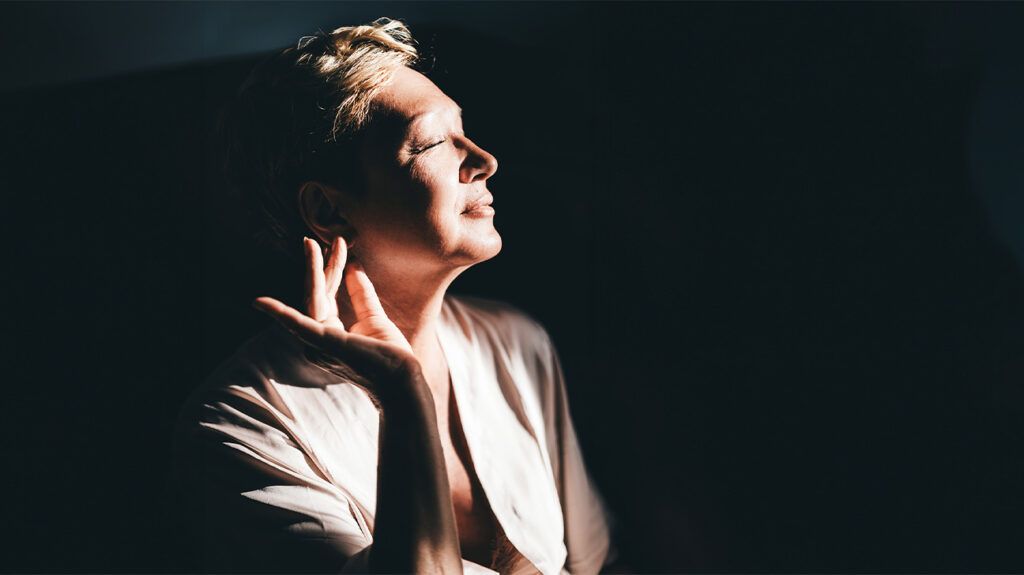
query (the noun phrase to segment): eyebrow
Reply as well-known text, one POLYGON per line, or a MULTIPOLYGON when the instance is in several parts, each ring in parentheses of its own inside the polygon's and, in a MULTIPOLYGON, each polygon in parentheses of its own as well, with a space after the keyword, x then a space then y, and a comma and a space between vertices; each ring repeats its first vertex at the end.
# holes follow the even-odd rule
MULTIPOLYGON (((433 112, 433 110, 429 110, 415 115, 410 118, 405 122, 405 126, 409 126, 418 119, 423 116, 429 114, 433 112)), ((463 115, 463 107, 456 105, 455 108, 457 111, 459 119, 462 119, 463 115)))

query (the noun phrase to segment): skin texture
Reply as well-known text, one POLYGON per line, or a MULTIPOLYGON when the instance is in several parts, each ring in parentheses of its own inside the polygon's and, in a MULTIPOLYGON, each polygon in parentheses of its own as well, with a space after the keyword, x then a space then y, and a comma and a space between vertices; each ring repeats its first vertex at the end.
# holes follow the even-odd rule
POLYGON ((270 297, 259 297, 253 305, 275 318, 306 343, 315 361, 351 377, 366 390, 381 412, 377 507, 374 542, 368 558, 372 572, 461 573, 461 556, 487 565, 496 522, 475 476, 451 393, 450 375, 436 332, 444 294, 451 283, 464 269, 498 255, 502 245, 489 208, 478 206, 491 202, 486 180, 497 171, 497 160, 465 135, 458 105, 423 74, 402 66, 373 102, 381 118, 369 126, 360 155, 366 184, 360 190, 307 181, 297 193, 301 214, 316 240, 305 239, 307 271, 304 313, 270 297), (329 247, 325 267, 321 244, 329 247))

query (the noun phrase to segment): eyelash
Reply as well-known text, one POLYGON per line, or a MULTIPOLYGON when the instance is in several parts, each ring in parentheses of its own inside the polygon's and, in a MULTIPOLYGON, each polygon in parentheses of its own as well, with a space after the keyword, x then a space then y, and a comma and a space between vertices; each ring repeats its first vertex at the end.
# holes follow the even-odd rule
POLYGON ((418 154, 429 149, 441 144, 447 141, 447 138, 446 138, 436 142, 428 145, 418 149, 413 149, 412 154, 418 154))

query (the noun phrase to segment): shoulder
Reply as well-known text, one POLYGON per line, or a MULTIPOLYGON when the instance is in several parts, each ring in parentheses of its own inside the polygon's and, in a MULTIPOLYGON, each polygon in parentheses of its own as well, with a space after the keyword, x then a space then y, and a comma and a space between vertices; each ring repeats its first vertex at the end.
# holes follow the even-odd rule
POLYGON ((174 430, 175 442, 207 435, 215 428, 222 435, 250 434, 271 435, 283 430, 296 418, 284 398, 288 395, 284 387, 293 386, 314 387, 322 384, 327 374, 305 359, 300 343, 279 325, 273 324, 244 341, 194 388, 180 406, 174 430))
POLYGON ((292 343, 283 329, 274 324, 251 336, 240 344, 210 372, 203 379, 191 392, 185 404, 188 404, 218 396, 235 388, 247 388, 256 392, 260 391, 267 392, 266 386, 275 378, 282 379, 283 374, 303 368, 301 349, 292 343))

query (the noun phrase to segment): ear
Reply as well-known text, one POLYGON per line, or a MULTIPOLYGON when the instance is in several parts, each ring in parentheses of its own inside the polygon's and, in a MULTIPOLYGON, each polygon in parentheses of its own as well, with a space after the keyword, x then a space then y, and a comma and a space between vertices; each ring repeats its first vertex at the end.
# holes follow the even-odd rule
POLYGON ((309 229, 325 244, 330 244, 333 239, 339 235, 345 238, 347 244, 351 247, 355 240, 357 233, 348 216, 353 205, 352 198, 341 190, 323 183, 314 181, 309 181, 300 185, 297 198, 299 214, 309 229))

